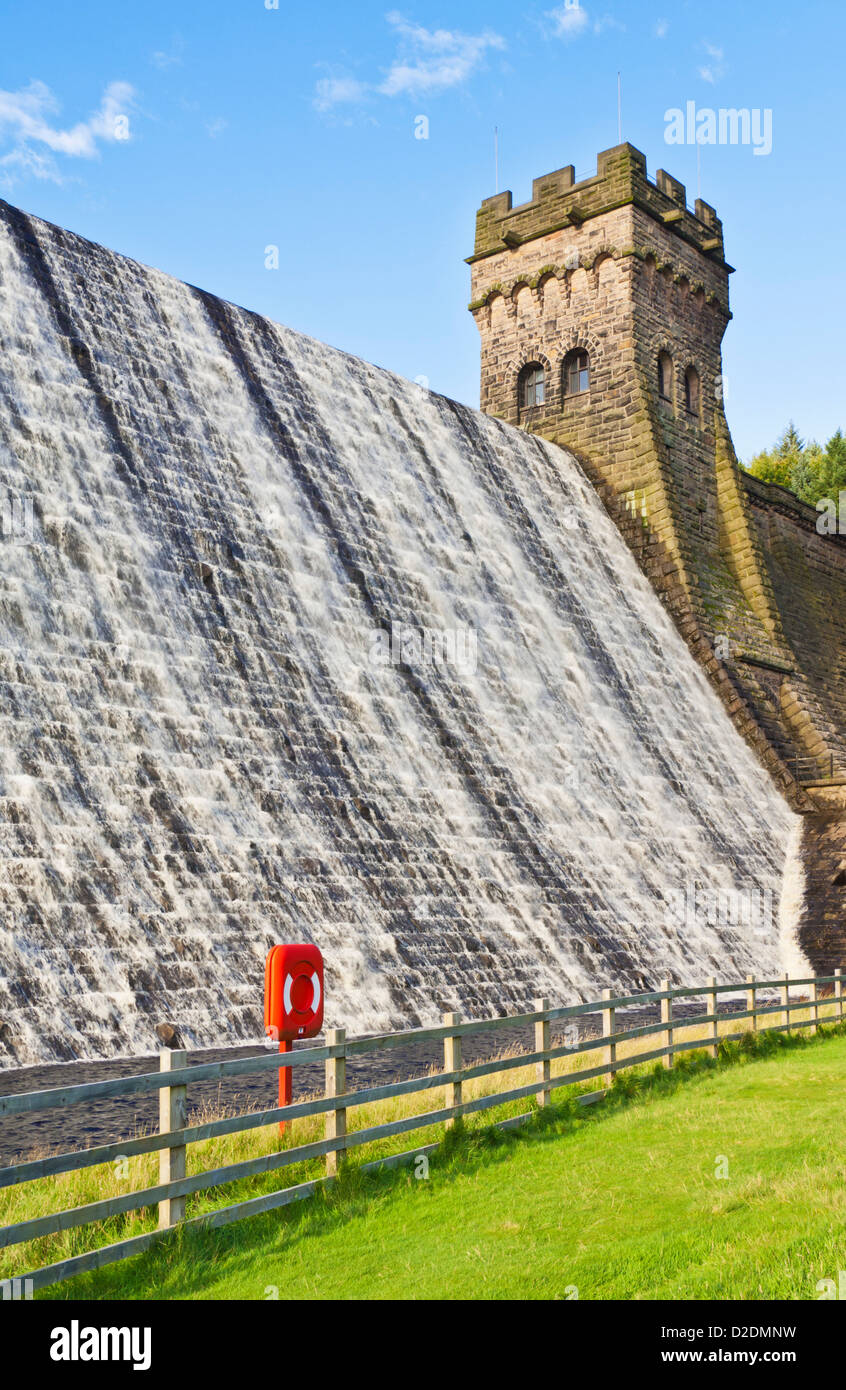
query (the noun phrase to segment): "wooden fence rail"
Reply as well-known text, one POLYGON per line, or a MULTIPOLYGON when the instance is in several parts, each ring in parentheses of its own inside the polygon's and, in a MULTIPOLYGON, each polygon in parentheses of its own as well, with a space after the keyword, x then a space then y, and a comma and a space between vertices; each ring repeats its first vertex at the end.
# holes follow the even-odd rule
MULTIPOLYGON (((843 981, 839 969, 834 975, 718 984, 712 976, 703 987, 671 988, 666 980, 659 991, 615 997, 606 988, 599 1002, 552 1008, 548 999, 536 999, 533 1013, 464 1023, 456 1013, 445 1014, 441 1026, 348 1040, 343 1030, 328 1030, 324 1047, 305 1047, 285 1055, 285 1066, 325 1062, 325 1095, 289 1105, 187 1125, 187 1087, 197 1081, 279 1070, 279 1054, 188 1066, 186 1052, 163 1051, 160 1072, 60 1088, 0 1096, 0 1118, 120 1095, 159 1091, 160 1133, 27 1161, 0 1169, 1 1188, 146 1154, 159 1153, 159 1181, 156 1185, 0 1227, 0 1249, 156 1205, 160 1229, 87 1251, 0 1283, 35 1289, 141 1252, 178 1227, 218 1226, 276 1209, 309 1196, 334 1179, 350 1150, 431 1126, 454 1127, 463 1117, 527 1098, 544 1107, 558 1088, 599 1079, 603 1088, 578 1096, 582 1104, 601 1100, 619 1070, 655 1061, 669 1068, 680 1053, 703 1049, 716 1056, 721 1041, 736 1041, 761 1027, 780 1032, 803 1026, 816 1033, 821 1022, 841 1023, 844 1016, 843 981), (295 1145, 187 1176, 186 1159, 189 1146, 206 1140, 324 1114, 325 1138, 295 1145), (346 1062, 370 1052, 422 1043, 443 1042, 444 1070, 394 1083, 347 1091, 346 1062), (186 1198, 213 1188, 315 1159, 324 1159, 326 1175, 186 1219, 186 1198), (463 1066, 462 1038, 521 1026, 534 1027, 534 1050, 463 1066), (356 1107, 442 1089, 445 1103, 439 1108, 350 1131, 347 1117, 356 1107), (599 1013, 602 1033, 570 1044, 551 1046, 551 1023, 599 1013), (469 1097, 467 1084, 519 1068, 528 1069, 534 1082, 469 1097), (659 1004, 658 1022, 618 1029, 621 1010, 659 1004), (552 1063, 597 1052, 596 1064, 552 1074, 552 1063), (674 1013, 674 1001, 705 999, 706 1011, 687 1016, 674 1013), (656 1036, 659 1047, 620 1055, 621 1045, 656 1036), (746 1007, 718 1014, 718 997, 738 995, 746 1007), (745 1028, 720 1034, 719 1027, 747 1021, 745 1028), (777 994, 777 1003, 763 1003, 763 991, 777 994), (794 1020, 799 1008, 809 1014, 805 1024, 794 1020), (802 999, 791 998, 791 989, 808 991, 802 999), (704 1028, 704 1036, 681 1036, 704 1028)), ((433 1143, 364 1163, 367 1170, 408 1163, 438 1147, 433 1143)), ((524 1123, 530 1112, 498 1122, 502 1127, 524 1123)))

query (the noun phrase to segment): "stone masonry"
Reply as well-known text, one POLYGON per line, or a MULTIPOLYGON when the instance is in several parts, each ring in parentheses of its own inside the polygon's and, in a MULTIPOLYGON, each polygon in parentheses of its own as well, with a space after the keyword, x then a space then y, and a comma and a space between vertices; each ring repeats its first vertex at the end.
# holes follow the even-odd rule
POLYGON ((817 534, 815 513, 785 490, 753 480, 738 467, 724 410, 721 341, 731 317, 722 224, 712 206, 698 198, 690 211, 684 186, 661 169, 650 182, 643 153, 627 143, 598 154, 597 175, 575 183, 573 165, 534 180, 531 201, 513 208, 510 191, 484 200, 477 216, 470 308, 481 335, 481 409, 543 436, 576 453, 745 739, 753 746, 791 806, 804 815, 803 855, 807 885, 799 939, 810 959, 822 969, 846 964, 846 540, 817 534), (571 353, 589 354, 589 387, 571 394, 566 388, 571 353), (524 374, 543 368, 544 403, 525 405, 524 374))

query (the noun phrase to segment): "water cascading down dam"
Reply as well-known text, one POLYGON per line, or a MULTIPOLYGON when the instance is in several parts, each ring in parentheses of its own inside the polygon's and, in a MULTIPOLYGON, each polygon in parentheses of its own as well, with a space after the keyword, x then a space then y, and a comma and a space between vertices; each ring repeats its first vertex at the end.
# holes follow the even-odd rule
POLYGON ((5 1064, 149 1051, 159 1022, 172 1021, 191 1045, 259 1039, 263 956, 273 941, 316 939, 326 958, 328 1024, 377 1030, 430 1019, 449 1006, 477 1016, 522 1006, 541 993, 565 1002, 615 989, 784 970, 791 922, 777 922, 782 876, 797 821, 734 728, 574 458, 553 444, 439 396, 0 203, 0 463, 3 471, 0 822, 0 1056, 5 1064), (688 909, 709 901, 753 904, 751 914, 688 909))

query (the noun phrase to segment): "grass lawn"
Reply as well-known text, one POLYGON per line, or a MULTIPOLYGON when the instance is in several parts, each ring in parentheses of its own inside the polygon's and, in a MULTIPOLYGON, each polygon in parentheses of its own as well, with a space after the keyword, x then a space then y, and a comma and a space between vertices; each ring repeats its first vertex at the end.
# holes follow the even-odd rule
POLYGON ((214 1231, 183 1233, 145 1255, 47 1289, 39 1298, 216 1299, 293 1299, 705 1299, 816 1299, 816 1284, 846 1266, 846 1035, 767 1041, 731 1048, 727 1066, 690 1053, 676 1073, 621 1073, 606 1101, 587 1109, 564 1097, 522 1130, 506 1133, 480 1129, 451 1137, 421 1178, 410 1169, 364 1176, 352 1164, 332 1191, 282 1211, 214 1231))

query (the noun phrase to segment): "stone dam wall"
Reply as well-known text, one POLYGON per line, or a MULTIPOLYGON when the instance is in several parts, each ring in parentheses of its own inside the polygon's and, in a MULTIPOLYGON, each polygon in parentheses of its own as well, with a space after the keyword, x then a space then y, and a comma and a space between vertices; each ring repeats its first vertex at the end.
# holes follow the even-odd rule
POLYGON ((5 1064, 150 1051, 159 1022, 174 1023, 190 1046, 260 1038, 263 955, 275 940, 316 939, 327 961, 327 1025, 372 1030, 432 1019, 444 1007, 479 1016, 523 1006, 541 992, 569 1002, 612 988, 779 969, 795 924, 771 918, 797 820, 731 722, 577 461, 565 451, 0 204, 0 466, 7 503, 0 582, 0 1056, 5 1064))

